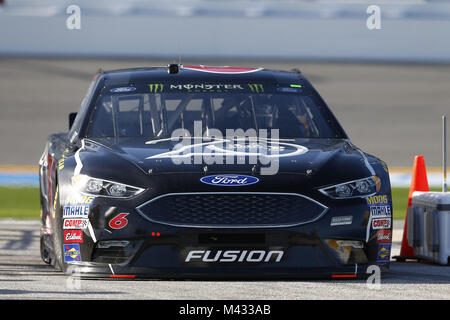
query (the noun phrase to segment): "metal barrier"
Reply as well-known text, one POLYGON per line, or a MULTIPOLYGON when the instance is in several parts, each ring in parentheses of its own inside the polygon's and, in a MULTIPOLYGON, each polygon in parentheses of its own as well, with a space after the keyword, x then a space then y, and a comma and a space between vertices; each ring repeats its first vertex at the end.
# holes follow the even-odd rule
POLYGON ((407 236, 408 244, 413 247, 414 252, 414 256, 420 259, 431 260, 434 262, 444 265, 450 264, 450 193, 436 192, 419 192, 417 191, 413 193, 412 202, 412 206, 408 209, 407 226, 407 236))

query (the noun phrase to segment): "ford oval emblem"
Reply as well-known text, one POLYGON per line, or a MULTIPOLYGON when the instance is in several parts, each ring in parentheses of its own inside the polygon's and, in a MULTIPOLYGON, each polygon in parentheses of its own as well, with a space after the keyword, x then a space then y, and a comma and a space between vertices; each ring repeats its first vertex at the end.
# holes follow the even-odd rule
POLYGON ((245 186, 254 184, 259 183, 260 179, 252 176, 242 175, 231 175, 228 174, 224 175, 212 175, 203 177, 199 180, 203 183, 216 186, 228 186, 232 187, 239 186, 245 186))

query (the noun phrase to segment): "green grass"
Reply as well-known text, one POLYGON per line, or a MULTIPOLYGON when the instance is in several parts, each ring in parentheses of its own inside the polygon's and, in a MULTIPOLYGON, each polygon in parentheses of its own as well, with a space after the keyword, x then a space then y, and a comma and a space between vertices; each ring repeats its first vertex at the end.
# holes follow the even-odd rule
POLYGON ((29 219, 39 219, 40 215, 40 211, 39 188, 29 187, 0 187, 0 218, 29 219))
MULTIPOLYGON (((40 216, 39 189, 31 187, 0 187, 0 218, 29 219, 38 219, 40 216)), ((398 219, 405 220, 408 198, 408 188, 392 188, 392 194, 394 214, 394 219, 398 219)), ((432 191, 439 191, 439 188, 433 188, 432 191)))

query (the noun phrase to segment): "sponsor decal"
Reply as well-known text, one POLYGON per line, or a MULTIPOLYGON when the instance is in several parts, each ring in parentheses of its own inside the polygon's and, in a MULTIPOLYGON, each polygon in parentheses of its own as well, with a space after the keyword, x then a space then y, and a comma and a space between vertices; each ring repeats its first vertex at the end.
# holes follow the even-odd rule
POLYGON ((65 219, 63 225, 63 229, 86 229, 88 226, 89 220, 87 219, 65 219))
POLYGON ((249 87, 251 92, 258 93, 263 93, 264 91, 264 86, 261 84, 248 84, 249 87))
POLYGON ((352 223, 353 216, 334 216, 336 217, 332 217, 331 221, 330 226, 336 226, 347 225, 351 225, 352 223))
POLYGON ((153 93, 155 93, 162 92, 164 88, 164 84, 158 83, 154 83, 156 84, 148 84, 150 92, 153 93))
POLYGON ((128 221, 126 218, 127 215, 129 215, 129 213, 119 213, 119 214, 112 219, 111 219, 109 223, 109 227, 116 230, 124 228, 128 223, 128 221))
POLYGON ((71 204, 75 205, 84 204, 92 204, 96 197, 95 196, 77 195, 72 195, 67 198, 65 204, 71 204))
POLYGON ((366 201, 369 206, 378 205, 390 205, 390 203, 387 195, 374 195, 376 196, 365 197, 366 201))
POLYGON ((58 169, 61 170, 65 167, 64 166, 65 158, 64 157, 58 161, 58 169))
POLYGON ((392 213, 392 208, 390 205, 386 205, 384 206, 372 206, 370 207, 370 211, 371 217, 375 218, 380 217, 391 217, 392 213))
POLYGON ((192 83, 188 83, 186 84, 176 84, 178 85, 171 84, 169 87, 170 90, 186 90, 189 92, 195 91, 196 92, 226 92, 229 90, 244 90, 244 89, 241 84, 204 84, 192 83))
POLYGON ((380 262, 385 262, 390 260, 391 244, 380 244, 378 247, 378 252, 377 261, 380 262))
POLYGON ((80 249, 79 244, 65 244, 63 245, 64 251, 64 261, 67 262, 77 262, 81 261, 80 249))
POLYGON ((298 93, 302 92, 302 89, 287 87, 279 87, 276 89, 278 92, 291 93, 298 93))
POLYGON ((391 230, 378 230, 376 236, 376 242, 379 243, 389 243, 391 242, 391 238, 392 234, 391 230))
POLYGON ((377 219, 373 219, 372 222, 372 227, 374 230, 381 229, 390 229, 391 227, 391 219, 389 218, 381 218, 377 219))
POLYGON ((67 243, 83 243, 83 231, 81 230, 65 230, 64 233, 64 242, 67 243))
POLYGON ((245 186, 254 184, 259 183, 260 179, 256 177, 244 175, 212 175, 203 177, 199 180, 205 184, 217 186, 232 186, 230 187, 239 186, 245 186))
POLYGON ((219 250, 214 252, 214 253, 210 250, 192 250, 194 251, 189 251, 185 259, 185 262, 198 262, 213 263, 211 262, 228 263, 237 262, 241 263, 245 262, 254 263, 262 262, 266 263, 271 262, 280 262, 284 254, 284 251, 278 250, 273 250, 269 251, 263 250, 219 250))
POLYGON ((88 205, 83 204, 81 205, 65 205, 63 209, 63 216, 64 218, 69 217, 76 218, 74 217, 86 218, 88 217, 89 211, 90 206, 88 205))
MULTIPOLYGON (((269 139, 265 140, 260 137, 260 143, 252 142, 246 143, 241 141, 241 139, 217 139, 209 142, 193 143, 193 138, 188 141, 181 141, 177 148, 170 151, 154 155, 148 157, 145 159, 158 159, 165 158, 180 159, 184 158, 190 160, 191 157, 199 157, 208 158, 221 157, 225 156, 232 157, 238 156, 247 157, 259 157, 267 159, 298 156, 306 153, 310 150, 308 148, 300 145, 269 139)), ((145 144, 154 144, 155 142, 151 140, 145 144)), ((226 164, 235 164, 226 162, 226 164)))
POLYGON ((113 93, 118 93, 131 92, 136 91, 136 88, 134 87, 117 87, 119 88, 114 88, 109 91, 113 93))

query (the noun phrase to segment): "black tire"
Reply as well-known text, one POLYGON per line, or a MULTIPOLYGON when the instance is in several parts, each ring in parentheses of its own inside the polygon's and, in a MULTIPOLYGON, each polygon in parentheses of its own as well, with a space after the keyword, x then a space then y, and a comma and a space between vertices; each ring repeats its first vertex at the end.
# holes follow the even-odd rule
POLYGON ((60 206, 59 189, 57 186, 54 194, 55 196, 55 202, 56 206, 54 208, 53 231, 53 244, 55 259, 55 268, 56 268, 65 273, 66 273, 68 266, 64 261, 63 248, 63 221, 62 216, 63 214, 61 206, 60 206))
POLYGON ((50 250, 45 243, 46 242, 45 235, 41 235, 40 240, 40 252, 41 258, 45 264, 51 265, 52 263, 51 255, 50 252, 51 252, 50 250))

